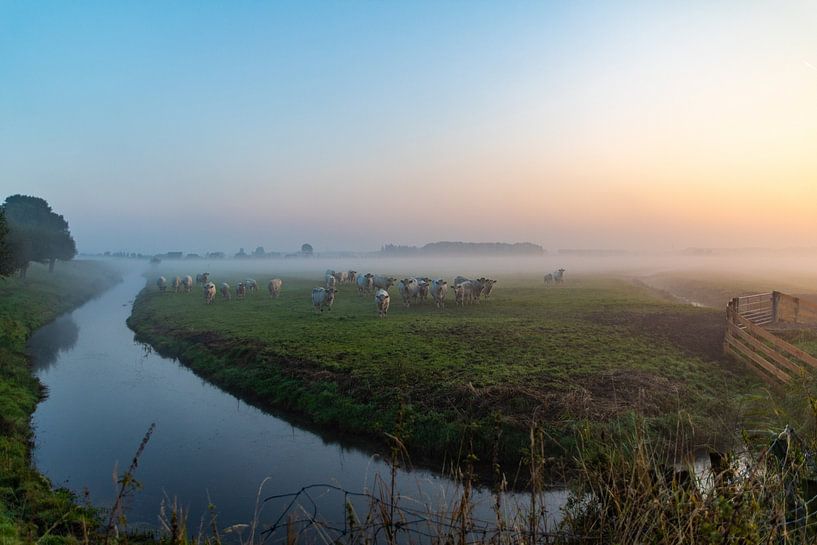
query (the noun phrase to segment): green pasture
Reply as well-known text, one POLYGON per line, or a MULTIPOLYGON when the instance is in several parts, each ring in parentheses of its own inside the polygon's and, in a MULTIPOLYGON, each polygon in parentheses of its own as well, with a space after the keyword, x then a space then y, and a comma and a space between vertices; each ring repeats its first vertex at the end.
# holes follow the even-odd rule
MULTIPOLYGON (((501 275, 490 300, 464 307, 455 306, 451 292, 445 310, 429 302, 404 308, 395 287, 388 316, 379 320, 372 295, 359 296, 356 287, 342 284, 331 312, 315 313, 310 304, 312 288, 321 284, 321 276, 251 275, 261 289, 243 300, 219 300, 206 306, 200 287, 189 294, 160 293, 153 282, 158 275, 175 276, 176 271, 158 269, 136 302, 130 322, 141 338, 183 361, 208 379, 266 407, 293 410, 322 425, 349 432, 378 436, 398 428, 415 452, 436 457, 461 449, 464 435, 484 459, 496 446, 490 435, 503 428, 502 456, 518 460, 526 428, 534 421, 549 428, 556 447, 569 447, 571 431, 581 421, 608 423, 634 411, 653 419, 657 428, 681 414, 695 422, 699 440, 713 440, 721 427, 734 425, 741 396, 758 388, 757 382, 740 367, 722 358, 723 317, 720 311, 670 302, 652 289, 624 279, 599 276, 575 276, 561 286, 545 287, 538 276, 501 275), (267 281, 276 276, 284 281, 282 294, 274 300, 266 292, 267 281)), ((211 276, 218 287, 225 280, 232 286, 249 276, 236 269, 211 276)))

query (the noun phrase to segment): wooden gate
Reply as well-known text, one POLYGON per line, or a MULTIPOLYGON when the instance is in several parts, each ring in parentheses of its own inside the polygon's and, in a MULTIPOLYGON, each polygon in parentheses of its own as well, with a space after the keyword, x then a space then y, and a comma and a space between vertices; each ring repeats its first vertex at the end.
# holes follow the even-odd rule
POLYGON ((727 325, 724 343, 724 352, 745 363, 765 380, 774 384, 784 384, 801 375, 807 367, 817 368, 817 358, 775 335, 764 326, 778 322, 809 323, 812 313, 817 319, 817 305, 777 291, 768 293, 733 298, 727 306, 727 325))

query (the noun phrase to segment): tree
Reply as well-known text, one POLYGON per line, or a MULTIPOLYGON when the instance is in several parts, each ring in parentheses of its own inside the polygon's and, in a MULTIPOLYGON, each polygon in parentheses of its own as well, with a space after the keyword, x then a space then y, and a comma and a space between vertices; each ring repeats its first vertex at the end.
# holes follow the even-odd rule
POLYGON ((9 231, 3 210, 0 207, 0 277, 10 276, 16 269, 13 252, 12 243, 9 237, 9 231))
POLYGON ((41 198, 21 195, 14 195, 7 198, 2 208, 5 214, 9 229, 15 268, 20 270, 20 276, 25 277, 30 262, 49 263, 49 272, 53 272, 56 259, 67 261, 76 256, 76 245, 71 235, 67 221, 60 215, 54 212, 45 200, 41 198))
POLYGON ((257 258, 261 258, 265 257, 266 252, 263 246, 258 246, 255 250, 253 255, 257 258))
POLYGON ((309 255, 311 256, 313 253, 313 248, 310 244, 306 243, 301 246, 301 250, 302 254, 309 255))

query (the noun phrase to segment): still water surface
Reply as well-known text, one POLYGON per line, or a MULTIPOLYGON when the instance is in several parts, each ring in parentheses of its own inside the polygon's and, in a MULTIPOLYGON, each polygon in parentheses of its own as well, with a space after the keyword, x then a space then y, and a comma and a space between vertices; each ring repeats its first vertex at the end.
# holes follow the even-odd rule
MULTIPOLYGON (((157 527, 161 502, 175 499, 189 511, 188 526, 198 527, 210 501, 217 506, 219 527, 251 522, 259 486, 268 477, 261 497, 294 492, 311 483, 331 483, 352 491, 371 490, 376 474, 388 479, 389 468, 377 454, 320 436, 260 410, 206 382, 174 360, 161 357, 135 341, 126 324, 135 295, 146 285, 143 276, 131 273, 123 282, 81 307, 37 331, 28 343, 37 376, 48 389, 48 397, 36 409, 33 419, 36 434, 35 465, 58 486, 64 486, 81 494, 87 490, 94 505, 110 506, 116 496, 112 476, 117 465, 120 473, 128 466, 149 424, 156 423, 156 429, 140 461, 136 477, 144 488, 128 501, 128 522, 134 526, 157 527)), ((415 470, 398 472, 399 493, 437 508, 454 503, 458 489, 452 481, 431 471, 415 470)), ((343 494, 318 490, 312 492, 322 517, 343 521, 343 494)), ((478 490, 474 496, 480 518, 492 519, 490 494, 478 490)), ((287 499, 265 504, 260 519, 268 524, 280 515, 287 499)), ((557 490, 546 494, 550 517, 558 518, 558 510, 566 498, 566 492, 557 490)))

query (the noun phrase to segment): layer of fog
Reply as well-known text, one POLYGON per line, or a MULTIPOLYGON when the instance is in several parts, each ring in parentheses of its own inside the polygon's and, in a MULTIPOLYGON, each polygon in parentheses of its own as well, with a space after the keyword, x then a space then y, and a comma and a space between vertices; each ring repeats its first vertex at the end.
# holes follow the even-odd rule
MULTIPOLYGON (((487 276, 498 278, 540 276, 564 267, 566 279, 588 275, 605 275, 644 278, 656 275, 678 273, 694 279, 698 274, 703 281, 714 275, 738 278, 751 278, 763 283, 782 282, 806 292, 817 291, 817 256, 788 256, 780 254, 762 254, 747 256, 682 256, 666 254, 653 256, 607 256, 547 255, 539 257, 494 257, 472 256, 467 257, 333 258, 245 259, 197 259, 165 260, 158 264, 147 266, 148 274, 158 275, 170 271, 176 274, 195 274, 209 271, 215 278, 223 272, 233 275, 239 272, 260 281, 275 276, 295 276, 313 278, 319 282, 327 269, 391 275, 397 278, 409 276, 425 276, 451 279, 457 275, 469 277, 487 276)), ((127 266, 145 267, 144 261, 124 259, 118 261, 127 266)))

